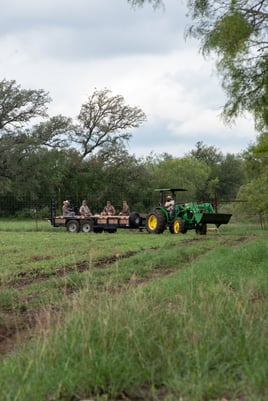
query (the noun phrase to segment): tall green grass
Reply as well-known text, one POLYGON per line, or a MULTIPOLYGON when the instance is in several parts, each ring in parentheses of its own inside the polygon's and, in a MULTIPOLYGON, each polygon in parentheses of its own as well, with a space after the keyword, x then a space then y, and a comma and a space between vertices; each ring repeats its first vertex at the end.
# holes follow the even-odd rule
MULTIPOLYGON (((149 281, 127 292, 122 288, 114 293, 109 290, 100 292, 92 283, 94 272, 84 289, 74 297, 68 308, 56 323, 43 327, 43 334, 34 339, 23 348, 3 359, 0 368, 0 401, 48 401, 92 399, 115 400, 120 396, 124 399, 203 401, 207 400, 238 399, 249 401, 265 401, 268 397, 267 377, 268 295, 267 265, 268 255, 267 238, 263 237, 235 247, 221 245, 197 259, 189 260, 187 267, 167 276, 149 281)), ((169 249, 172 264, 181 263, 180 254, 175 246, 169 249)), ((119 262, 115 265, 117 277, 126 264, 119 262)))

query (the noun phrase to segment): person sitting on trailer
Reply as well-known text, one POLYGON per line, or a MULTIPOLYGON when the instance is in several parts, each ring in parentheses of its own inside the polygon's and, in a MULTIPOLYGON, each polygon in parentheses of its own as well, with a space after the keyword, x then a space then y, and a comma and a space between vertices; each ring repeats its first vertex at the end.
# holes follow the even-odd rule
POLYGON ((171 212, 173 210, 174 206, 175 203, 173 198, 169 195, 166 197, 166 201, 164 205, 165 209, 169 212, 171 212))
POLYGON ((124 200, 123 203, 121 212, 118 214, 121 216, 128 216, 130 215, 130 211, 129 206, 126 200, 124 200))
POLYGON ((114 206, 112 205, 110 201, 107 201, 106 205, 101 213, 102 216, 114 216, 116 214, 114 206))
POLYGON ((85 200, 83 200, 79 210, 80 215, 84 217, 87 217, 92 216, 92 213, 90 209, 87 204, 87 201, 85 200))
POLYGON ((70 206, 70 202, 67 200, 66 199, 63 203, 62 212, 63 216, 66 217, 71 217, 75 216, 75 212, 73 210, 70 206))

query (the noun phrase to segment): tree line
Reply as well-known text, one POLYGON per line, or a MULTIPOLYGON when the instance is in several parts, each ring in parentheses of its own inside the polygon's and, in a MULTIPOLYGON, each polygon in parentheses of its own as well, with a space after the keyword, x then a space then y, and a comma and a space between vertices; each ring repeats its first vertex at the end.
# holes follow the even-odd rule
MULTIPOLYGON (((186 0, 188 23, 185 32, 186 38, 193 37, 199 41, 201 52, 207 56, 212 55, 216 63, 219 79, 226 95, 226 102, 223 108, 222 117, 227 124, 234 122, 237 117, 248 113, 253 116, 258 134, 256 142, 248 147, 242 154, 243 166, 243 171, 245 182, 240 186, 237 196, 248 202, 235 204, 239 213, 249 215, 257 214, 263 227, 268 211, 268 80, 268 4, 267 0, 186 0)), ((156 8, 165 6, 165 0, 126 0, 134 6, 142 6, 146 3, 150 3, 156 8)))
POLYGON ((63 200, 68 199, 76 206, 85 198, 94 212, 99 212, 109 198, 119 210, 125 198, 133 210, 146 211, 158 202, 154 188, 183 187, 188 190, 181 197, 182 202, 193 200, 213 202, 216 192, 218 199, 235 199, 242 185, 246 185, 247 163, 252 163, 249 149, 247 155, 247 160, 240 155, 230 154, 225 155, 215 147, 198 142, 195 148, 183 157, 174 157, 168 154, 150 154, 144 158, 138 158, 128 153, 127 144, 131 137, 130 130, 138 127, 147 119, 141 108, 128 106, 121 95, 114 95, 107 89, 94 91, 82 106, 77 123, 64 116, 47 117, 47 105, 51 99, 44 90, 24 90, 16 82, 3 79, 0 84, 0 193, 1 215, 10 215, 36 205, 38 209, 47 211, 50 197, 54 196, 57 200, 59 209, 63 200))
MULTIPOLYGON (((79 203, 85 197, 94 211, 100 210, 109 197, 118 208, 125 197, 133 209, 144 211, 156 202, 154 188, 176 186, 188 188, 180 200, 213 201, 216 193, 218 200, 244 200, 246 203, 235 203, 239 214, 258 215, 263 226, 268 212, 268 78, 267 27, 268 17, 267 0, 187 0, 188 14, 191 22, 186 29, 186 36, 196 37, 200 42, 200 48, 205 55, 216 55, 216 65, 227 100, 222 113, 224 119, 228 124, 247 111, 254 117, 258 135, 255 142, 239 155, 231 154, 223 155, 220 150, 199 141, 193 150, 183 157, 179 158, 166 154, 157 155, 151 154, 144 158, 138 158, 129 154, 126 146, 131 137, 131 130, 137 128, 147 120, 141 108, 127 105, 122 95, 113 95, 108 89, 96 90, 89 96, 86 103, 82 105, 76 121, 61 115, 51 117, 47 115, 48 104, 51 100, 48 93, 43 90, 22 89, 16 82, 3 79, 0 83, 0 214, 22 208, 22 198, 39 204, 39 208, 44 208, 50 196, 56 196, 59 203, 68 197, 79 203)), ((142 5, 147 2, 156 7, 165 6, 165 0, 126 0, 133 5, 142 5)))

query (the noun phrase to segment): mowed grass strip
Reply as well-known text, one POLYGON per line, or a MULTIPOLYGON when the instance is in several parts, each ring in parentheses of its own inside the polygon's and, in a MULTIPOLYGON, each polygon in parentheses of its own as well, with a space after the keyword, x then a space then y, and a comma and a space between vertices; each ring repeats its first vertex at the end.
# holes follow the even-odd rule
MULTIPOLYGON (((101 289, 89 283, 75 295, 56 323, 44 327, 40 334, 22 349, 5 357, 0 368, 0 399, 25 401, 98 399, 102 400, 137 399, 198 401, 205 400, 254 400, 265 401, 267 397, 268 366, 266 361, 268 325, 267 316, 268 297, 267 260, 268 255, 267 236, 259 237, 254 240, 232 247, 227 243, 212 247, 203 254, 201 246, 199 257, 188 257, 186 243, 184 253, 179 247, 166 245, 151 252, 145 251, 143 257, 136 255, 129 259, 118 260, 113 267, 113 273, 107 277, 101 289), (161 266, 173 267, 172 274, 151 279, 146 268, 144 284, 128 288, 118 285, 122 274, 129 268, 130 280, 137 280, 138 270, 143 268, 142 264, 157 269, 161 266)), ((156 242, 164 241, 164 237, 157 236, 156 242)), ((195 248, 205 243, 202 238, 195 248)), ((190 246, 188 253, 195 252, 190 246)), ((91 280, 96 275, 93 270, 91 280)))

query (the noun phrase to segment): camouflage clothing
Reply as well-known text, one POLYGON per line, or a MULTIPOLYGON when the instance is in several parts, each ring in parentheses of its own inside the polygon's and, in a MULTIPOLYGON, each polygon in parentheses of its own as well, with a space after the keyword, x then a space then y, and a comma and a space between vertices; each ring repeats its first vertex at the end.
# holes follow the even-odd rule
POLYGON ((120 211, 119 215, 128 216, 130 215, 130 210, 128 205, 126 201, 123 201, 123 204, 121 212, 120 211))
POLYGON ((82 203, 82 204, 79 210, 81 216, 86 216, 84 217, 92 216, 91 210, 90 209, 87 205, 86 201, 84 200, 82 203))
POLYGON ((101 214, 104 215, 108 215, 112 216, 115 215, 115 210, 114 206, 109 202, 111 201, 107 201, 107 203, 103 210, 101 214))

